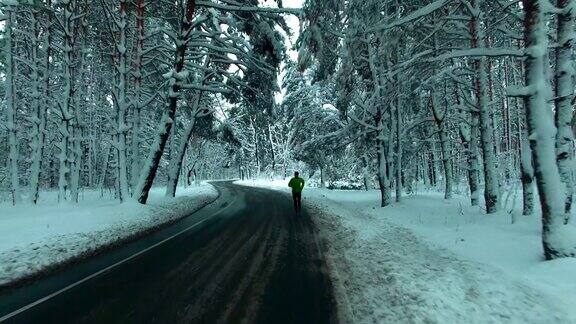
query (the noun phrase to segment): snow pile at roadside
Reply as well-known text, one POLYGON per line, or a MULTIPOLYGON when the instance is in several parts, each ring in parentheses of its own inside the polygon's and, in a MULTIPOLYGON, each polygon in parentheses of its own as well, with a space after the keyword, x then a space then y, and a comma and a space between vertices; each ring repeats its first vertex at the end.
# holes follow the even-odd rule
MULTIPOLYGON (((361 191, 325 191, 321 194, 331 201, 339 203, 349 209, 362 212, 377 218, 382 218, 402 227, 407 228, 423 240, 438 248, 445 249, 463 259, 488 265, 504 272, 506 276, 538 291, 547 299, 569 312, 576 323, 576 258, 567 258, 551 261, 544 261, 541 242, 541 222, 538 212, 531 216, 521 216, 521 201, 514 204, 510 213, 504 212, 488 215, 478 207, 469 206, 468 198, 459 196, 447 201, 443 199, 442 193, 426 192, 413 196, 404 196, 402 201, 384 209, 377 207, 379 202, 379 192, 375 190, 367 192, 361 191), (512 225, 512 218, 516 219, 512 225)), ((576 227, 573 219, 568 228, 576 234, 576 227)))
POLYGON ((138 235, 167 223, 175 221, 192 213, 215 199, 219 193, 210 185, 202 185, 197 187, 181 188, 176 198, 169 199, 163 197, 164 190, 157 188, 151 191, 148 205, 142 205, 135 202, 120 203, 109 197, 102 198, 98 191, 86 191, 78 204, 65 203, 58 204, 54 193, 47 193, 42 196, 43 200, 39 205, 23 204, 16 207, 0 203, 0 286, 39 273, 46 269, 94 252, 100 249, 138 235))
MULTIPOLYGON (((233 182, 240 185, 250 186, 254 186, 272 189, 279 190, 287 191, 292 190, 288 187, 288 183, 291 178, 290 176, 284 180, 280 179, 268 179, 246 180, 240 180, 233 182)), ((306 189, 308 189, 308 183, 306 183, 306 189)))
MULTIPOLYGON (((335 285, 340 301, 340 307, 347 322, 360 323, 387 322, 442 323, 491 323, 495 322, 518 323, 571 323, 576 321, 574 314, 566 314, 569 310, 555 300, 495 268, 459 259, 447 251, 435 249, 424 243, 410 231, 392 224, 385 219, 386 214, 396 212, 388 208, 385 213, 378 207, 379 217, 341 203, 328 198, 331 192, 324 190, 309 190, 306 203, 320 229, 321 239, 327 250, 328 263, 335 278, 335 285)), ((488 234, 485 234, 486 249, 490 249, 488 234)))

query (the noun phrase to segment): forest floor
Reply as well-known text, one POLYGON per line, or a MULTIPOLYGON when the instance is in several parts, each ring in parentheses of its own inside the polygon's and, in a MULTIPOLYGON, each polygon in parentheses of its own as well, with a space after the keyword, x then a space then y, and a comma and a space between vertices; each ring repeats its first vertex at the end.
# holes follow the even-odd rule
POLYGON ((107 193, 102 196, 98 190, 87 190, 82 193, 78 204, 69 203, 57 204, 57 192, 41 192, 41 201, 38 205, 26 204, 12 206, 5 202, 0 204, 0 287, 37 274, 79 258, 93 254, 100 250, 138 236, 165 224, 171 223, 199 209, 215 199, 219 193, 210 185, 205 184, 186 188, 180 188, 176 198, 164 198, 164 188, 153 188, 147 206, 133 201, 121 204, 107 193))
MULTIPOLYGON (((576 323, 576 258, 569 258, 547 262, 543 261, 540 240, 540 223, 538 215, 525 217, 520 215, 521 204, 512 204, 511 210, 488 216, 478 207, 470 207, 466 197, 458 196, 449 201, 444 200, 441 193, 429 191, 404 197, 402 201, 384 209, 379 208, 379 191, 347 191, 310 188, 304 192, 304 202, 319 229, 339 302, 339 307, 348 322, 361 323, 386 322, 454 322, 491 323, 495 322, 520 323, 576 323)), ((258 181, 242 183, 287 190, 286 183, 258 181)))

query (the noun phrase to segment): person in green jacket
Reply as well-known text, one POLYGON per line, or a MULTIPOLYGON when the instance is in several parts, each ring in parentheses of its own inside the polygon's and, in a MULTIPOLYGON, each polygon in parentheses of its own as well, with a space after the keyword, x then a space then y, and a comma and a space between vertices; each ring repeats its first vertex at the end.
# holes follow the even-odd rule
POLYGON ((291 189, 292 187, 292 192, 294 204, 294 206, 296 213, 299 213, 301 209, 301 196, 304 186, 305 183, 303 179, 299 177, 299 172, 295 172, 293 178, 289 181, 288 185, 291 189))

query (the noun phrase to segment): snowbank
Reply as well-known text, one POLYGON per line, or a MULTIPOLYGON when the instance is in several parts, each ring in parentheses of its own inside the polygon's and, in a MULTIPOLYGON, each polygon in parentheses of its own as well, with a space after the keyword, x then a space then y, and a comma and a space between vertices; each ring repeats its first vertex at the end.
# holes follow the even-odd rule
MULTIPOLYGON (((453 253, 460 259, 483 264, 495 269, 499 278, 526 286, 539 293, 542 298, 568 312, 571 320, 576 321, 576 258, 567 258, 548 262, 544 261, 541 242, 541 224, 539 215, 521 216, 521 204, 516 204, 517 208, 510 214, 503 212, 487 215, 478 207, 470 207, 467 198, 460 196, 448 201, 443 199, 442 193, 430 192, 404 197, 402 201, 384 209, 378 208, 379 196, 378 191, 331 191, 325 190, 320 194, 314 192, 314 200, 328 201, 354 213, 364 213, 376 221, 390 222, 408 229, 423 241, 431 244, 436 250, 443 249, 449 254, 453 253), (512 225, 512 216, 516 221, 512 225)), ((573 221, 569 226, 576 234, 576 228, 573 221)))
POLYGON ((199 186, 179 189, 178 197, 170 199, 163 197, 164 192, 163 188, 156 188, 151 191, 148 206, 132 202, 120 204, 111 197, 100 197, 99 191, 85 191, 81 196, 81 201, 77 204, 58 204, 56 200, 57 192, 42 193, 42 201, 39 205, 23 204, 15 207, 7 204, 0 204, 0 286, 37 274, 48 268, 56 266, 118 242, 138 235, 167 223, 173 222, 195 211, 215 199, 219 193, 210 185, 199 186))
MULTIPOLYGON (((519 323, 576 323, 576 259, 571 258, 549 262, 543 261, 540 237, 540 224, 538 215, 527 217, 516 215, 517 222, 511 225, 511 215, 504 213, 488 216, 476 207, 469 207, 466 197, 458 197, 446 202, 440 193, 428 193, 405 197, 402 202, 384 209, 377 207, 379 203, 379 191, 337 191, 310 188, 305 191, 304 202, 312 213, 321 233, 331 271, 336 282, 337 294, 347 322, 361 323, 384 322, 468 322, 477 323, 496 322, 519 323)), ((248 182, 241 183, 286 190, 284 182, 267 183, 262 181, 248 182)))
MULTIPOLYGON (((243 180, 235 181, 236 184, 244 185, 249 186, 254 186, 268 188, 278 190, 282 190, 289 191, 288 183, 291 178, 290 176, 284 180, 280 179, 269 179, 271 180, 266 179, 252 180, 243 180)), ((306 187, 308 184, 306 182, 306 187)))

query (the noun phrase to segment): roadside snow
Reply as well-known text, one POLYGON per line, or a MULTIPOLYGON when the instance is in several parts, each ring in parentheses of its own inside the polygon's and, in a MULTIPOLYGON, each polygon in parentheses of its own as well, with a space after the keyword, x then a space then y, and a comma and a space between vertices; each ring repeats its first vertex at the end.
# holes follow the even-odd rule
POLYGON ((151 191, 148 206, 132 202, 120 204, 111 197, 101 197, 98 191, 85 191, 78 204, 67 203, 58 205, 55 193, 44 193, 40 205, 23 204, 15 207, 7 204, 0 204, 0 286, 37 274, 46 269, 94 252, 104 247, 109 246, 157 227, 177 220, 188 215, 217 198, 217 191, 210 185, 201 185, 196 187, 180 188, 177 197, 172 199, 164 198, 162 188, 156 188, 151 191))
MULTIPOLYGON (((469 207, 466 197, 457 197, 447 202, 439 193, 427 193, 405 197, 402 203, 383 209, 378 207, 379 191, 344 191, 309 188, 305 191, 304 200, 320 230, 345 321, 355 323, 394 322, 425 323, 457 323, 461 322, 482 323, 576 323, 576 259, 570 258, 548 262, 543 262, 540 238, 540 224, 538 215, 528 217, 518 216, 515 224, 511 224, 511 215, 504 213, 488 216, 476 207, 469 207)), ((285 182, 246 181, 240 183, 286 190, 285 182)))
MULTIPOLYGON (((267 188, 271 189, 289 191, 288 183, 291 178, 286 178, 285 180, 279 179, 275 179, 267 180, 269 179, 247 180, 240 180, 234 182, 237 184, 249 186, 254 186, 267 188)), ((305 187, 309 186, 306 182, 305 187)))
MULTIPOLYGON (((380 194, 376 191, 346 191, 312 190, 313 202, 320 201, 336 204, 339 208, 352 211, 351 215, 362 213, 376 222, 391 223, 409 230, 440 253, 450 255, 455 254, 458 258, 476 264, 483 264, 485 268, 492 268, 496 277, 528 287, 540 295, 539 300, 555 306, 567 315, 566 322, 576 322, 576 258, 567 258, 551 261, 544 261, 541 242, 541 224, 539 215, 522 216, 520 210, 513 210, 511 214, 503 212, 487 216, 480 208, 469 206, 468 199, 460 196, 448 201, 443 199, 442 193, 430 192, 404 197, 402 202, 384 209, 377 207, 380 194), (516 221, 512 225, 512 215, 516 221)), ((573 221, 570 225, 571 230, 576 232, 576 228, 573 221)), ((372 226, 387 226, 376 223, 372 226)), ((522 204, 517 204, 518 209, 522 204)))

